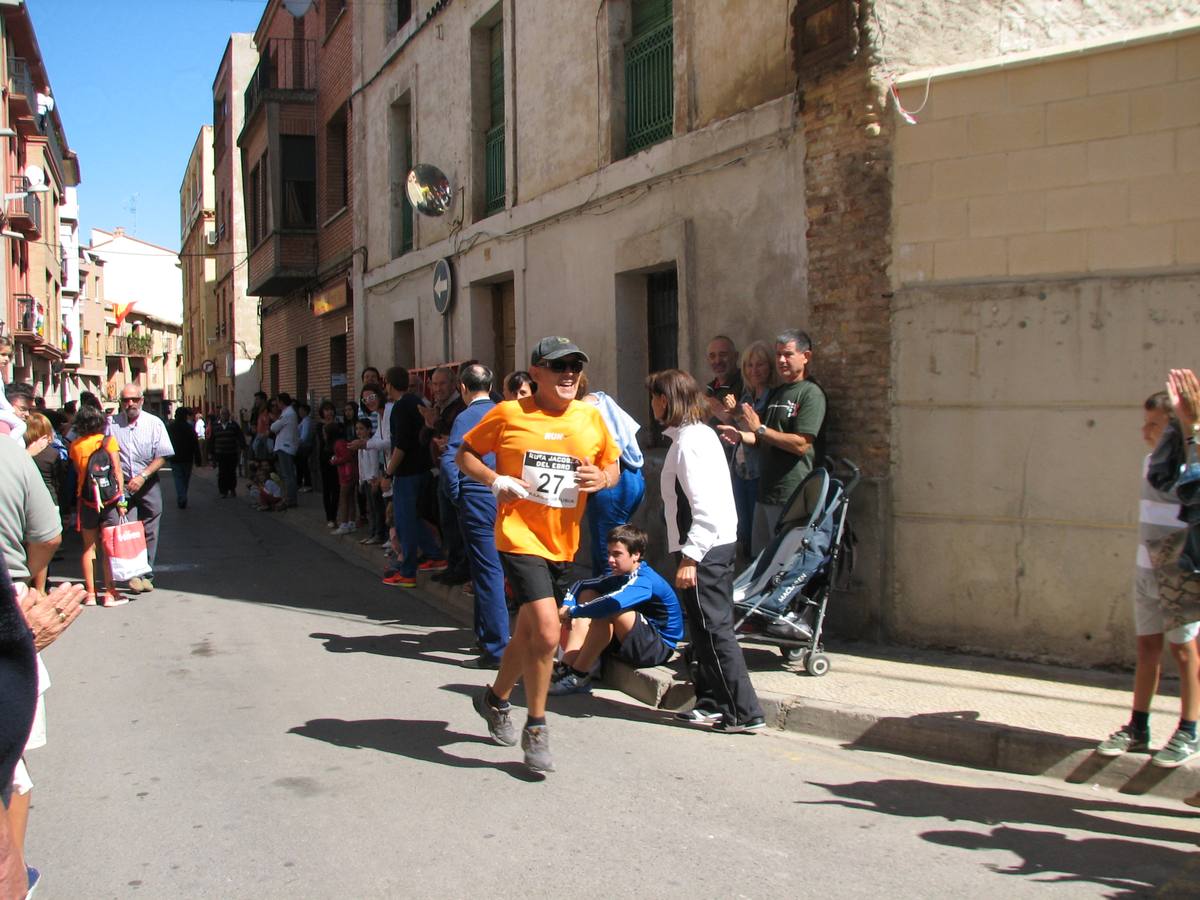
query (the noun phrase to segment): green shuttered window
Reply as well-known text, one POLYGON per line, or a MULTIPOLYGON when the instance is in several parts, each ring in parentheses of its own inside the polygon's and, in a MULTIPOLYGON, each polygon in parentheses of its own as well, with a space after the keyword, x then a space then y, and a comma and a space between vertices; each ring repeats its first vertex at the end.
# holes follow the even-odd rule
POLYGON ((635 0, 632 11, 633 24, 632 37, 626 48, 625 64, 627 125, 626 130, 627 153, 631 154, 669 137, 673 129, 673 33, 672 0, 635 0))

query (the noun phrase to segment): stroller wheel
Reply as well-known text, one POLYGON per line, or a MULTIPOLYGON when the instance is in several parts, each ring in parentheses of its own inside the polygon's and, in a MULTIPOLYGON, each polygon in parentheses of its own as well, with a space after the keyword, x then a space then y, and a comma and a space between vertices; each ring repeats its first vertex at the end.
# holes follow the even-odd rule
POLYGON ((780 649, 782 654, 787 661, 795 663, 798 662, 802 663, 807 655, 808 651, 804 648, 793 648, 781 647, 780 649))
POLYGON ((819 677, 824 675, 829 671, 830 663, 827 657, 823 653, 814 653, 809 654, 805 664, 806 671, 811 675, 815 677, 819 677))

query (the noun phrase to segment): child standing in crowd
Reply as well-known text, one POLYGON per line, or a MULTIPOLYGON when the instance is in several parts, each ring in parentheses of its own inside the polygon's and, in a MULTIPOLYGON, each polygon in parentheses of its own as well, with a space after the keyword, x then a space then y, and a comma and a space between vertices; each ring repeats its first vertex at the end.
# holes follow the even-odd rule
MULTIPOLYGON (((97 600, 93 568, 96 557, 99 529, 108 509, 124 502, 124 483, 117 442, 113 437, 105 435, 107 423, 102 411, 89 405, 82 405, 74 420, 73 430, 77 436, 70 449, 70 458, 76 473, 77 495, 77 525, 82 541, 81 564, 86 593, 84 605, 97 605, 97 600), (115 483, 115 493, 110 485, 101 485, 93 473, 89 472, 91 456, 99 449, 107 450, 111 481, 115 483)), ((116 589, 108 556, 100 549, 105 590, 101 605, 111 607, 128 603, 128 599, 120 595, 116 589)))
POLYGON ((334 424, 326 426, 326 440, 334 448, 329 462, 336 468, 339 487, 338 524, 334 534, 351 534, 355 529, 355 497, 357 490, 356 459, 346 440, 343 427, 334 424))
MULTIPOLYGON (((382 543, 381 535, 385 527, 383 519, 383 500, 379 490, 380 468, 380 459, 378 451, 365 447, 357 451, 357 476, 360 492, 366 496, 369 525, 369 534, 359 543, 368 544, 382 543)), ((372 437, 373 431, 371 419, 364 417, 359 419, 356 427, 358 444, 365 444, 372 437)))

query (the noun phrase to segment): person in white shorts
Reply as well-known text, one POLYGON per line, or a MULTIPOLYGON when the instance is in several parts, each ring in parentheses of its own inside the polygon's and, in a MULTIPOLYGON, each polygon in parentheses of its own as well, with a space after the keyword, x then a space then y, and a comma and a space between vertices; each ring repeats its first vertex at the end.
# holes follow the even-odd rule
MULTIPOLYGON (((1156 765, 1173 769, 1197 754, 1196 721, 1200 705, 1200 683, 1197 678, 1200 661, 1196 639, 1200 631, 1200 622, 1191 622, 1164 632, 1164 619, 1155 573, 1146 544, 1186 525, 1178 517, 1181 502, 1172 494, 1156 490, 1143 476, 1153 453, 1146 457, 1143 469, 1139 522, 1139 540, 1133 591, 1134 616, 1137 645, 1132 714, 1129 722, 1098 745, 1095 752, 1103 756, 1117 756, 1130 751, 1148 752, 1150 745, 1149 720, 1151 705, 1159 683, 1164 637, 1179 668, 1181 684, 1181 720, 1175 734, 1151 760, 1156 765)), ((1153 452, 1173 420, 1169 395, 1164 391, 1153 395, 1144 402, 1143 438, 1153 452)))

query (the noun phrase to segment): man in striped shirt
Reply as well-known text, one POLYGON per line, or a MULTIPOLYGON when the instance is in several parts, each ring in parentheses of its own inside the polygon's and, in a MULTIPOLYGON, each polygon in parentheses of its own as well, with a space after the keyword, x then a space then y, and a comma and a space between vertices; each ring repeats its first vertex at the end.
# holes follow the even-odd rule
MULTIPOLYGON (((1180 501, 1173 494, 1157 490, 1143 476, 1139 520, 1139 540, 1133 594, 1137 652, 1131 721, 1098 745, 1095 751, 1102 756, 1118 756, 1127 751, 1148 751, 1150 743, 1149 718, 1152 703, 1159 681, 1164 640, 1164 621, 1155 572, 1146 544, 1185 526, 1179 518, 1180 501)), ((1199 661, 1196 639, 1200 631, 1200 622, 1193 622, 1165 631, 1165 637, 1180 670, 1181 716, 1179 727, 1167 744, 1151 758, 1155 765, 1172 768, 1180 765, 1197 754, 1196 722, 1200 699, 1200 683, 1196 680, 1199 661)), ((1143 438, 1152 451, 1157 446, 1173 417, 1167 392, 1158 392, 1144 402, 1143 438)))

